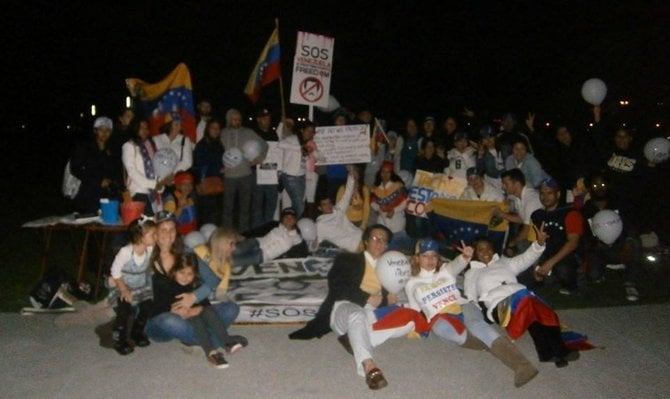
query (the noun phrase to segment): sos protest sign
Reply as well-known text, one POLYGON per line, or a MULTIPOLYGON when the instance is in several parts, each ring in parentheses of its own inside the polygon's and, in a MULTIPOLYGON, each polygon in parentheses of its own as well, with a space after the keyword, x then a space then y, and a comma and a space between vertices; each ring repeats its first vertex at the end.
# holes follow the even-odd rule
POLYGON ((298 31, 297 35, 296 48, 294 59, 290 99, 290 103, 324 107, 328 106, 334 44, 334 38, 312 33, 298 31))

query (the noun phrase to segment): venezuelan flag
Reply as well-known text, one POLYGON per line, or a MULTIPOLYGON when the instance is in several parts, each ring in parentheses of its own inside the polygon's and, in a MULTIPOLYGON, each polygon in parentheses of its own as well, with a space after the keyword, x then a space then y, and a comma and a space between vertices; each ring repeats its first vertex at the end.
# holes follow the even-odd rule
POLYGON ((196 139, 196 127, 195 110, 193 100, 191 78, 186 64, 180 63, 169 75, 159 82, 155 83, 148 83, 136 78, 126 78, 126 85, 133 96, 139 96, 143 103, 144 108, 149 121, 149 125, 152 135, 157 135, 162 125, 176 118, 181 120, 183 133, 194 143, 196 139))
POLYGON ((494 208, 503 207, 501 203, 484 201, 461 200, 434 198, 431 202, 432 212, 428 213, 433 232, 443 234, 450 245, 460 245, 461 240, 470 245, 476 237, 486 236, 493 241, 497 250, 502 250, 508 226, 506 220, 492 221, 494 208))
POLYGON ((261 53, 255 66, 250 76, 244 91, 254 103, 260 98, 261 88, 278 79, 281 77, 280 54, 279 35, 278 28, 275 28, 261 53))

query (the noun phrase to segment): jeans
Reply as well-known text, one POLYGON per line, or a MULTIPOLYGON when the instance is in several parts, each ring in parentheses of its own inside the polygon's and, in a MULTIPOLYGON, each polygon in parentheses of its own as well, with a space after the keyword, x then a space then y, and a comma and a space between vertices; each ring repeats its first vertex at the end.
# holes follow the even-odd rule
POLYGON ((250 216, 251 196, 252 190, 255 185, 254 176, 251 174, 247 176, 231 178, 227 176, 224 180, 223 220, 222 223, 223 227, 232 228, 235 226, 234 217, 237 213, 238 219, 237 228, 239 232, 243 232, 249 230, 250 226, 250 216), (236 199, 238 202, 236 208, 236 199))
MULTIPOLYGON (((149 319, 146 328, 147 335, 153 340, 157 342, 166 342, 176 338, 187 345, 198 345, 192 325, 187 320, 183 319, 179 315, 169 312, 164 312, 149 319)), ((221 303, 211 305, 227 329, 238 316, 240 308, 235 302, 219 302, 221 303)), ((219 344, 218 339, 213 343, 218 346, 219 344)))
POLYGON ((294 176, 285 174, 281 174, 280 178, 285 189, 291 201, 291 205, 296 211, 297 218, 301 217, 304 211, 304 201, 306 186, 305 176, 294 176))
POLYGON ((253 195, 252 193, 253 202, 251 220, 251 229, 255 228, 273 220, 277 206, 278 198, 278 189, 277 185, 260 185, 254 184, 253 195))
POLYGON ((263 254, 257 239, 253 238, 249 238, 237 244, 235 250, 232 254, 232 265, 234 266, 257 265, 263 262, 263 254))
POLYGON ((468 302, 462 306, 462 310, 466 329, 460 335, 450 323, 443 319, 439 319, 434 323, 431 331, 442 340, 460 345, 464 343, 467 337, 467 334, 471 334, 483 342, 486 346, 490 348, 494 341, 499 338, 499 334, 484 320, 482 313, 473 302, 468 302))
POLYGON ((588 273, 591 278, 595 280, 603 276, 607 264, 625 264, 625 282, 631 284, 636 284, 640 268, 641 250, 639 241, 631 236, 625 238, 621 238, 616 241, 610 247, 599 242, 591 248, 589 248, 588 255, 588 273))

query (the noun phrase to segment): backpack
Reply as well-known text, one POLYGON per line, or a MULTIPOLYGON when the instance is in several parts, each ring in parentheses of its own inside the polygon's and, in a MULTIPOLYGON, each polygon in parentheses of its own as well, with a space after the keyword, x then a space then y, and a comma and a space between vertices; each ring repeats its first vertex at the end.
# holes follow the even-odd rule
POLYGON ((71 172, 70 163, 69 159, 64 170, 62 185, 62 192, 65 197, 70 199, 74 199, 77 195, 79 191, 81 183, 81 180, 74 176, 71 172))

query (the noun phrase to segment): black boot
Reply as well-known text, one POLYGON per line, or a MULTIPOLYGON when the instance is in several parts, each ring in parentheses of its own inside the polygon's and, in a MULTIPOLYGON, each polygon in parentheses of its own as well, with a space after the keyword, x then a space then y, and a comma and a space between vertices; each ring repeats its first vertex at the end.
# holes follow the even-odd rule
POLYGON ((150 345, 150 342, 144 330, 148 319, 149 309, 151 303, 152 302, 149 301, 140 303, 139 308, 139 313, 133 325, 131 332, 131 338, 137 347, 145 347, 150 345))
POLYGON ((126 355, 131 353, 135 350, 129 345, 127 338, 127 332, 125 328, 126 327, 122 327, 116 326, 113 332, 113 336, 114 348, 120 355, 126 355))
POLYGON ((127 327, 131 312, 131 306, 128 302, 124 302, 119 299, 117 306, 115 309, 117 316, 114 323, 114 327, 112 335, 113 347, 120 355, 126 355, 133 352, 133 348, 129 345, 127 336, 128 334, 127 327))

